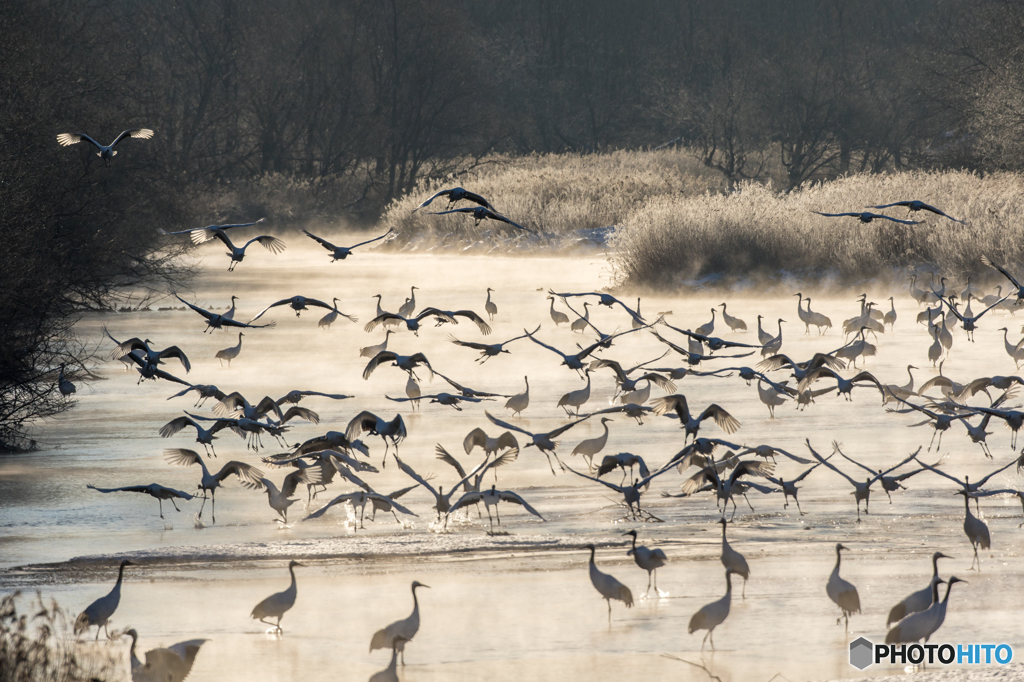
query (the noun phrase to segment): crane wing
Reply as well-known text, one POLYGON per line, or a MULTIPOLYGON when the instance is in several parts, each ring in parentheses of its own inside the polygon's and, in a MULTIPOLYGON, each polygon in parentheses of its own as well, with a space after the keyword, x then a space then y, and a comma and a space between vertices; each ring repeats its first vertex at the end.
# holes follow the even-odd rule
POLYGON ((538 512, 521 497, 516 493, 512 491, 496 491, 499 498, 502 501, 515 503, 521 505, 525 510, 541 519, 546 521, 540 513, 538 512))

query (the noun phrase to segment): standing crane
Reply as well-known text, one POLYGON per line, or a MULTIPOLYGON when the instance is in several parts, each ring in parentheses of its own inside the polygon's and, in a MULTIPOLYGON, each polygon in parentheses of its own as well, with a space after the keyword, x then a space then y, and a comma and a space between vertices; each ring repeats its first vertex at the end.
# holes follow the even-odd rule
POLYGON ((278 633, 283 633, 280 623, 284 614, 294 606, 297 594, 297 588, 294 567, 304 565, 294 560, 290 560, 288 567, 291 578, 290 586, 285 590, 271 595, 255 606, 251 614, 251 619, 256 619, 268 625, 273 625, 272 629, 278 633), (276 624, 269 623, 266 618, 277 618, 276 624))
POLYGON ((589 544, 585 547, 590 550, 589 569, 589 575, 593 586, 606 601, 608 608, 608 620, 610 626, 611 620, 611 600, 614 599, 623 602, 627 608, 631 608, 633 604, 633 597, 631 591, 614 577, 599 570, 596 565, 595 560, 596 548, 594 544, 589 544))
POLYGON ((96 600, 87 607, 77 618, 74 625, 74 630, 77 635, 92 626, 97 626, 96 638, 97 642, 100 626, 110 640, 110 635, 107 629, 107 623, 119 605, 121 589, 125 567, 136 564, 126 559, 120 562, 117 581, 111 591, 106 595, 96 600))
POLYGON ((688 633, 692 634, 698 630, 703 629, 708 631, 702 642, 701 651, 709 637, 712 649, 714 651, 713 630, 724 622, 730 613, 732 587, 731 582, 732 569, 727 568, 725 573, 727 588, 725 595, 720 599, 705 605, 691 617, 688 627, 688 633))
MULTIPOLYGON (((842 611, 842 618, 845 622, 845 626, 848 630, 848 619, 850 615, 861 611, 859 596, 855 587, 839 575, 841 559, 841 551, 849 548, 837 543, 836 548, 837 560, 826 586, 826 590, 829 597, 842 611)), ((841 619, 837 618, 837 624, 841 619)))
POLYGON ((656 570, 667 563, 667 558, 663 550, 659 548, 653 550, 645 546, 637 547, 637 530, 630 530, 623 534, 632 536, 632 548, 627 552, 627 556, 632 556, 637 566, 647 571, 649 580, 647 588, 640 598, 645 599, 651 588, 652 577, 655 591, 660 596, 669 596, 657 588, 656 579, 656 570))
POLYGON ((414 604, 413 611, 409 617, 392 623, 373 634, 369 648, 370 653, 376 649, 391 648, 399 652, 401 656, 401 663, 404 667, 404 652, 405 644, 413 639, 420 626, 420 617, 418 600, 416 590, 421 587, 427 588, 431 587, 416 581, 412 581, 411 588, 414 604))

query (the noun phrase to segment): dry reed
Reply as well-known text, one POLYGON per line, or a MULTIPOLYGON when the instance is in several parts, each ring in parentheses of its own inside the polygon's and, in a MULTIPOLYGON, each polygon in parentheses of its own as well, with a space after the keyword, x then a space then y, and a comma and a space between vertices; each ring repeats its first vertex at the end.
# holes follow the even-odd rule
MULTIPOLYGON (((718 174, 706 169, 688 153, 676 149, 653 152, 619 151, 606 154, 554 154, 517 157, 495 157, 476 169, 457 177, 423 183, 418 190, 392 203, 381 219, 382 227, 396 229, 398 244, 438 241, 444 245, 465 247, 491 234, 507 236, 521 233, 488 220, 476 228, 471 217, 457 214, 440 216, 429 213, 446 210, 447 201, 442 198, 414 214, 413 209, 440 189, 462 186, 487 198, 497 211, 511 220, 537 232, 563 237, 584 230, 620 225, 642 202, 660 197, 698 195, 724 187, 718 174)), ((463 201, 459 206, 474 206, 463 201)))
POLYGON ((616 282, 624 286, 674 289, 702 279, 723 278, 730 280, 792 276, 811 281, 835 280, 846 283, 877 277, 890 277, 920 264, 934 265, 940 273, 959 280, 968 274, 984 274, 988 280, 999 276, 979 263, 982 253, 1001 263, 1020 264, 1024 255, 1024 232, 1015 219, 1024 207, 1024 180, 1016 174, 980 175, 964 171, 919 172, 880 175, 859 175, 803 187, 789 193, 776 193, 758 184, 745 184, 736 193, 690 197, 659 197, 648 201, 630 214, 611 241, 616 282), (813 212, 860 212, 866 210, 925 222, 910 226, 879 220, 866 225, 853 218, 827 218, 813 212), (864 207, 912 199, 922 200, 967 223, 963 225, 923 211, 912 214, 900 206, 881 211, 864 207))
POLYGON ((114 680, 127 678, 128 667, 122 656, 124 650, 98 646, 90 642, 80 645, 72 635, 73 620, 53 601, 46 603, 39 593, 29 605, 32 615, 18 614, 17 603, 20 593, 16 592, 0 597, 0 682, 87 682, 93 680, 114 680))

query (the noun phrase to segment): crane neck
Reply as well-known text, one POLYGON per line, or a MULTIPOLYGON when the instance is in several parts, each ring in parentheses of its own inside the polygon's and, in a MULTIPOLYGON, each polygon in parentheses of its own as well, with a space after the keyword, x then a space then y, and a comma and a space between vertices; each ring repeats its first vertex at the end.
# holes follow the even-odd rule
POLYGON ((122 563, 119 568, 119 572, 117 580, 115 586, 119 586, 122 582, 124 573, 125 565, 126 564, 122 563))
POLYGON ((590 557, 589 562, 591 566, 595 566, 595 553, 596 549, 593 545, 590 548, 590 557))
POLYGON ((731 579, 732 571, 727 569, 726 574, 727 587, 726 596, 730 596, 732 588, 731 579))
POLYGON ((412 588, 412 594, 414 602, 414 607, 412 617, 418 617, 418 600, 416 592, 416 588, 420 586, 418 584, 412 588))
POLYGON ((134 629, 130 629, 127 633, 131 638, 130 653, 130 665, 132 670, 142 665, 136 654, 137 634, 134 629))
POLYGON ((636 534, 632 535, 632 548, 635 552, 636 548, 637 536, 635 535, 636 534))
MULTIPOLYGON (((942 603, 944 606, 948 601, 953 581, 947 583, 946 591, 942 603)), ((938 588, 936 584, 935 593, 934 597, 937 602, 938 596, 938 588)))

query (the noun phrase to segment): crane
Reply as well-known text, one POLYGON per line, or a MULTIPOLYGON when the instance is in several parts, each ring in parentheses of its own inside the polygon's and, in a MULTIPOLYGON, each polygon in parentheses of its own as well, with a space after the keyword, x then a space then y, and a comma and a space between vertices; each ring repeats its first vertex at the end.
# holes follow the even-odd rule
POLYGON ((268 625, 273 625, 265 619, 270 618, 276 618, 277 620, 272 629, 279 633, 283 633, 280 623, 284 614, 294 606, 297 594, 297 588, 294 567, 305 565, 295 560, 291 560, 288 565, 291 581, 289 586, 286 590, 271 595, 255 606, 251 614, 251 619, 256 619, 268 625))
POLYGON ((399 413, 389 422, 368 411, 364 410, 358 414, 349 422, 345 432, 348 440, 352 441, 357 436, 363 433, 380 436, 384 442, 386 447, 382 467, 386 465, 386 456, 390 446, 394 446, 397 453, 398 444, 407 437, 408 433, 403 419, 399 413))
POLYGON ((132 561, 125 559, 120 562, 117 581, 111 591, 106 595, 92 602, 76 619, 74 626, 74 631, 77 635, 92 626, 97 626, 96 641, 98 641, 99 629, 103 628, 109 640, 111 636, 107 630, 107 623, 116 610, 119 604, 125 566, 136 565, 132 561))
POLYGON ((723 597, 702 607, 691 617, 688 627, 688 633, 691 634, 704 628, 708 631, 702 642, 701 651, 709 638, 714 651, 713 636, 713 630, 724 622, 730 613, 732 587, 731 582, 732 569, 727 568, 725 574, 727 589, 723 597))
POLYGON ((145 653, 146 660, 144 664, 135 656, 138 634, 133 627, 122 633, 122 636, 130 636, 132 640, 130 647, 130 662, 132 682, 183 682, 189 674, 200 648, 208 639, 196 639, 180 642, 165 648, 151 649, 145 653))
POLYGON ((393 228, 381 235, 359 243, 349 247, 337 246, 329 242, 322 238, 311 233, 306 230, 301 230, 304 234, 318 243, 331 253, 332 261, 343 260, 349 256, 355 248, 388 238, 393 237, 396 233, 393 228))
MULTIPOLYGON (((482 365, 488 359, 492 357, 496 357, 501 353, 511 353, 503 347, 509 344, 520 339, 526 338, 527 334, 523 334, 503 342, 494 344, 486 344, 461 341, 449 335, 448 340, 456 345, 469 348, 480 351, 480 355, 476 361, 482 365)), ((540 325, 532 332, 535 333, 540 329, 540 325)))
POLYGON ((416 590, 421 587, 426 588, 431 587, 417 581, 412 581, 411 588, 414 604, 413 610, 409 617, 392 623, 382 629, 375 632, 371 639, 369 649, 370 653, 376 649, 391 648, 401 653, 401 662, 404 667, 404 652, 405 644, 413 639, 420 626, 420 620, 419 605, 416 590))
POLYGON ((812 212, 826 217, 854 217, 864 224, 869 223, 876 219, 883 219, 902 224, 909 225, 913 225, 920 224, 921 221, 916 221, 902 220, 883 215, 870 212, 855 212, 833 213, 825 213, 817 211, 812 212))
POLYGON ((189 303, 176 294, 173 294, 176 298, 204 318, 207 322, 207 326, 204 332, 225 327, 248 328, 271 328, 276 326, 276 321, 272 321, 266 324, 260 325, 253 325, 236 321, 224 314, 216 314, 189 303))
POLYGON ((742 554, 731 547, 726 538, 726 531, 728 523, 724 517, 719 520, 722 525, 722 551, 720 559, 724 567, 741 576, 744 581, 743 585, 742 598, 745 598, 745 586, 748 579, 750 571, 746 559, 742 554))
MULTIPOLYGON (((826 591, 829 597, 840 609, 847 629, 849 616, 861 611, 859 596, 855 587, 840 576, 841 551, 849 549, 837 542, 836 547, 837 560, 826 586, 826 591)), ((837 618, 837 624, 841 619, 837 618)))
POLYGON ((945 595, 942 601, 938 601, 938 582, 935 586, 933 604, 924 611, 911 614, 901 621, 887 633, 885 643, 905 643, 916 642, 923 639, 927 642, 931 636, 940 628, 944 621, 952 584, 959 582, 968 582, 952 576, 948 582, 945 595))
POLYGON ((595 560, 596 548, 594 544, 589 544, 585 547, 590 550, 589 569, 589 575, 593 586, 606 601, 608 608, 608 620, 610 626, 611 620, 611 599, 622 601, 628 609, 633 606, 633 597, 631 591, 614 577, 599 570, 596 565, 595 560))
POLYGON ((497 222, 505 223, 534 235, 537 235, 536 231, 514 222, 506 217, 487 207, 483 206, 476 207, 467 207, 454 209, 438 212, 431 212, 432 215, 443 215, 456 213, 461 214, 467 214, 472 216, 475 222, 475 226, 484 220, 493 220, 497 222))
POLYGON ((607 423, 614 420, 603 416, 600 421, 603 428, 603 434, 595 438, 588 439, 581 442, 575 447, 571 454, 574 455, 582 455, 588 459, 588 469, 593 470, 593 457, 604 448, 607 442, 609 431, 607 423))
POLYGON ((230 461, 223 465, 216 474, 211 474, 204 462, 196 451, 185 449, 166 449, 163 453, 167 461, 171 464, 182 466, 199 465, 202 471, 202 478, 197 488, 203 491, 203 502, 197 516, 201 518, 201 514, 206 500, 206 493, 209 492, 211 497, 212 515, 213 523, 215 523, 215 492, 229 476, 235 475, 244 482, 254 483, 264 476, 263 472, 250 464, 238 461, 230 461))
POLYGON ((929 205, 919 200, 905 200, 888 204, 871 206, 865 206, 868 208, 883 209, 896 206, 903 206, 907 208, 909 213, 917 212, 922 210, 927 211, 959 223, 964 224, 964 221, 953 218, 936 207, 929 205))
POLYGON ((391 362, 392 366, 396 366, 408 372, 413 372, 416 367, 422 365, 426 366, 433 377, 433 370, 427 357, 421 352, 406 356, 385 350, 378 353, 367 363, 362 375, 366 381, 377 367, 386 362, 391 362))
MULTIPOLYGON (((253 226, 261 223, 265 221, 266 217, 263 217, 253 222, 238 224, 209 225, 205 227, 195 228, 180 231, 168 232, 162 229, 157 230, 162 234, 169 236, 175 236, 184 234, 188 234, 191 240, 194 245, 199 245, 214 239, 217 231, 224 231, 235 228, 253 226)), ((233 296, 232 299, 232 315, 233 313, 234 299, 238 297, 233 296)))
POLYGON ((940 558, 953 558, 937 551, 932 554, 933 574, 928 585, 924 588, 912 593, 892 607, 887 617, 886 627, 903 619, 911 614, 924 611, 937 601, 937 597, 933 592, 942 581, 939 577, 937 563, 940 558))
POLYGON ((627 552, 627 556, 633 556, 636 565, 642 569, 647 571, 649 580, 647 588, 640 598, 644 600, 652 587, 652 577, 655 591, 659 596, 668 596, 668 593, 663 592, 657 588, 656 579, 656 570, 667 563, 667 557, 661 548, 651 549, 645 546, 636 547, 638 532, 634 529, 623 534, 632 536, 632 547, 627 552))
POLYGON ((413 209, 413 212, 421 208, 425 208, 435 199, 442 197, 447 198, 449 208, 453 205, 463 200, 478 204, 480 206, 494 210, 490 202, 480 195, 464 189, 460 187, 445 189, 439 191, 413 209))
POLYGON ((740 428, 740 422, 723 408, 716 404, 712 404, 706 408, 696 417, 692 416, 689 410, 686 397, 682 394, 674 394, 653 400, 654 413, 659 416, 674 411, 685 431, 684 442, 691 437, 696 438, 697 434, 704 419, 711 418, 727 434, 731 434, 740 428))
POLYGON ((57 136, 58 143, 62 146, 69 146, 85 140, 91 143, 99 150, 97 154, 104 162, 104 166, 109 166, 110 161, 118 152, 113 148, 123 139, 127 137, 138 139, 151 139, 154 134, 153 130, 144 128, 136 128, 123 131, 108 145, 102 145, 85 133, 62 133, 57 136))
POLYGON ((194 496, 185 492, 166 487, 155 483, 147 485, 142 485, 128 486, 116 488, 100 488, 91 484, 87 484, 87 488, 95 490, 101 493, 128 492, 134 492, 147 494, 158 500, 160 514, 160 518, 163 519, 162 508, 162 500, 170 500, 176 511, 180 511, 174 502, 175 499, 191 500, 194 496))

